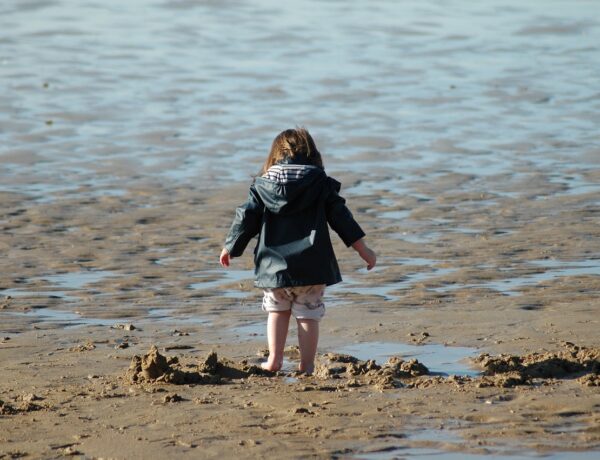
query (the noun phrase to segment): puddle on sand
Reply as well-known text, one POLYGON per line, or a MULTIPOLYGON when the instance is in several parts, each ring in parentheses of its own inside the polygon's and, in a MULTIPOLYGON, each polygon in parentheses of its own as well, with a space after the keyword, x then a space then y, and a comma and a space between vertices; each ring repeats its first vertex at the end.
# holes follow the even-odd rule
POLYGON ((398 432, 399 435, 405 435, 406 446, 392 446, 391 448, 373 452, 359 453, 353 458, 368 460, 374 460, 396 458, 432 458, 444 460, 482 460, 495 459, 504 460, 527 459, 563 460, 590 460, 599 458, 600 451, 569 452, 565 451, 557 452, 540 452, 529 450, 521 450, 515 445, 507 445, 489 446, 490 453, 484 454, 476 454, 460 451, 461 447, 470 443, 459 435, 460 426, 452 428, 438 429, 427 428, 417 430, 413 432, 398 432), (423 447, 418 446, 423 443, 423 447))
POLYGON ((579 433, 583 434, 583 433, 589 426, 585 423, 574 423, 570 424, 568 423, 566 424, 559 424, 555 426, 550 426, 545 428, 546 431, 556 434, 568 434, 579 433))
MULTIPOLYGON (((226 284, 237 282, 240 283, 254 280, 254 274, 253 270, 235 270, 230 269, 226 270, 211 270, 203 272, 195 278, 204 278, 204 281, 193 283, 187 286, 191 289, 200 290, 208 290, 216 288, 226 284)), ((237 291, 229 290, 230 297, 238 297, 237 292, 239 292, 242 298, 242 291, 237 291)), ((223 295, 220 291, 218 295, 223 295)))
POLYGON ((77 297, 71 296, 66 293, 72 291, 82 290, 86 285, 94 283, 109 277, 118 277, 119 275, 111 271, 93 270, 86 270, 88 271, 73 272, 56 274, 33 278, 29 281, 34 282, 43 281, 51 284, 60 289, 54 290, 35 291, 27 289, 28 285, 26 284, 21 288, 13 288, 0 291, 0 296, 24 297, 39 298, 57 298, 68 301, 76 301, 77 297))
MULTIPOLYGON (((234 327, 230 329, 231 333, 244 337, 251 338, 255 338, 266 339, 266 329, 267 325, 266 320, 262 322, 253 322, 234 327)), ((290 321, 290 326, 292 324, 290 321)))
POLYGON ((450 442, 459 442, 463 440, 457 433, 456 435, 456 430, 444 429, 421 429, 414 432, 407 434, 407 438, 413 441, 428 441, 449 443, 450 442))
POLYGON ((356 454, 353 458, 365 460, 380 460, 396 458, 415 458, 449 460, 512 460, 529 459, 552 460, 597 460, 600 455, 600 451, 572 452, 565 451, 550 453, 531 451, 524 451, 516 449, 503 449, 500 453, 494 452, 487 454, 475 454, 457 451, 448 451, 434 448, 424 447, 405 447, 399 446, 398 448, 377 452, 362 453, 356 454))
POLYGON ((229 289, 219 293, 220 296, 235 299, 242 300, 250 298, 251 301, 254 297, 255 297, 252 292, 246 291, 242 291, 229 289))
POLYGON ((394 260, 394 263, 402 265, 413 266, 433 266, 440 263, 442 261, 425 258, 412 257, 410 258, 399 258, 394 260))
POLYGON ((153 259, 153 261, 151 262, 157 265, 168 265, 172 262, 177 262, 175 261, 181 260, 177 257, 166 257, 162 258, 153 259))
POLYGON ((393 239, 397 239, 411 243, 418 244, 431 242, 439 238, 441 234, 438 232, 408 232, 404 231, 391 234, 390 237, 393 239))
POLYGON ((383 218, 390 219, 395 219, 400 220, 406 218, 410 215, 412 211, 410 210, 396 210, 392 211, 388 211, 380 212, 378 215, 383 218))
POLYGON ((477 355, 477 350, 473 348, 461 347, 452 347, 436 344, 413 345, 391 342, 365 342, 342 347, 333 351, 338 353, 349 354, 361 360, 375 359, 379 364, 385 363, 391 356, 400 356, 405 359, 417 359, 427 367, 432 374, 445 375, 476 376, 481 372, 470 367, 468 359, 477 355))
POLYGON ((7 315, 24 317, 28 318, 32 318, 32 324, 44 323, 62 326, 66 328, 85 326, 111 326, 117 322, 130 322, 131 318, 108 319, 102 318, 93 318, 83 317, 76 313, 62 310, 42 309, 33 309, 26 312, 6 312, 7 315))
MULTIPOLYGON (((291 359, 288 357, 284 357, 284 359, 281 371, 285 373, 292 373, 298 370, 299 359, 291 359)), ((284 379, 289 383, 297 382, 299 378, 288 376, 284 379)))
POLYGON ((542 282, 551 281, 561 277, 590 275, 595 276, 600 276, 600 260, 590 260, 570 262, 565 262, 549 260, 539 260, 531 263, 549 269, 544 272, 525 276, 492 282, 488 283, 490 288, 494 289, 509 295, 519 295, 518 289, 522 287, 535 285, 542 282))
POLYGON ((167 323, 182 322, 189 324, 200 324, 205 325, 210 323, 209 319, 193 315, 177 315, 175 310, 168 308, 162 308, 160 309, 152 309, 148 310, 148 316, 140 321, 143 322, 154 322, 158 321, 167 323))
POLYGON ((483 231, 482 230, 465 227, 453 227, 448 229, 449 232, 455 233, 468 234, 475 235, 483 233, 483 231))
POLYGON ((558 174, 554 175, 549 178, 550 182, 562 185, 566 188, 565 189, 556 193, 555 196, 571 196, 589 193, 600 193, 600 185, 597 183, 589 181, 581 173, 575 173, 573 174, 558 174))
MULTIPOLYGON (((406 231, 392 233, 389 237, 415 244, 428 243, 440 239, 445 234, 459 234, 476 236, 485 233, 483 230, 465 227, 448 227, 441 230, 432 231, 426 230, 421 232, 415 231, 410 232, 406 231)), ((494 232, 494 236, 501 236, 513 233, 513 231, 511 230, 500 229, 494 232)), ((438 230, 441 227, 437 226, 438 230)))
POLYGON ((31 291, 23 289, 15 288, 11 288, 0 291, 0 296, 21 297, 25 297, 37 299, 37 298, 52 299, 58 299, 66 301, 75 301, 79 299, 73 296, 69 296, 65 291, 31 291))
POLYGON ((473 284, 453 284, 431 289, 437 292, 446 292, 459 289, 470 288, 487 288, 498 291, 509 296, 516 296, 521 294, 518 290, 523 287, 536 285, 542 282, 551 281, 558 278, 572 276, 600 276, 600 259, 591 259, 580 261, 564 261, 548 259, 549 260, 538 260, 530 261, 529 264, 548 269, 544 272, 526 275, 518 277, 473 284))
MULTIPOLYGON (((51 203, 63 199, 68 199, 72 197, 100 198, 105 196, 116 197, 121 197, 126 195, 128 191, 122 188, 115 187, 109 184, 103 184, 97 181, 87 182, 87 188, 85 183, 75 184, 67 184, 61 183, 57 184, 47 183, 23 184, 16 184, 12 186, 5 186, 4 190, 27 194, 33 202, 40 204, 51 203)), ((85 174, 85 170, 81 169, 78 174, 85 174)))
POLYGON ((147 316, 142 317, 96 318, 84 317, 75 312, 45 308, 37 308, 24 312, 15 312, 11 311, 3 312, 3 314, 14 316, 18 316, 32 319, 32 324, 36 324, 45 323, 54 325, 58 325, 68 328, 84 326, 112 326, 116 323, 133 323, 137 325, 157 322, 174 323, 183 322, 187 324, 202 325, 211 324, 209 319, 196 316, 173 316, 173 309, 153 309, 149 310, 147 316))
MULTIPOLYGON (((453 268, 432 268, 431 271, 409 273, 405 275, 402 281, 373 286, 363 286, 359 284, 352 278, 344 277, 344 283, 331 287, 329 292, 349 292, 364 295, 371 295, 383 297, 386 300, 397 300, 401 295, 392 294, 393 291, 399 291, 409 289, 418 283, 426 281, 430 279, 446 275, 457 270, 453 268)), ((413 264, 409 263, 411 259, 407 259, 406 265, 417 265, 421 266, 428 265, 421 263, 413 264)), ((431 261, 433 265, 436 261, 431 261)))
POLYGON ((72 290, 80 290, 85 286, 109 277, 115 277, 120 276, 111 271, 95 270, 97 271, 90 270, 92 271, 71 272, 69 273, 49 275, 38 278, 40 280, 44 280, 61 288, 72 290))

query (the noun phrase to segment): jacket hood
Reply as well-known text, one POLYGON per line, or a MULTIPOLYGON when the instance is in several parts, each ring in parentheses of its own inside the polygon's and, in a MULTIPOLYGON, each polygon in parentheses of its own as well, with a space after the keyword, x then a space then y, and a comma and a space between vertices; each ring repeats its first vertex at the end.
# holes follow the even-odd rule
POLYGON ((294 213, 304 209, 314 203, 321 193, 327 177, 323 169, 310 165, 277 165, 270 169, 266 176, 255 178, 254 187, 266 208, 272 213, 281 215, 294 213))

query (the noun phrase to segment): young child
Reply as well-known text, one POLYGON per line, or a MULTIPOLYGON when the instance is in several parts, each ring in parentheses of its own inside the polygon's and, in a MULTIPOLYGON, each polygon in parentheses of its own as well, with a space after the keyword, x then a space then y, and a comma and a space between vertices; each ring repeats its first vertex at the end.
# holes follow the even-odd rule
POLYGON ((283 361, 283 355, 291 314, 297 319, 300 355, 299 371, 309 374, 313 372, 319 334, 319 323, 325 312, 323 298, 325 287, 342 281, 328 231, 328 223, 348 247, 352 246, 366 263, 368 271, 376 265, 376 255, 364 242, 364 233, 339 195, 341 184, 325 174, 321 155, 308 131, 302 128, 284 130, 274 140, 260 177, 256 178, 251 186, 246 203, 236 209, 236 214, 220 256, 221 266, 230 266, 230 258, 241 256, 250 240, 258 234, 258 242, 254 252, 256 286, 264 289, 262 309, 268 313, 267 331, 269 348, 268 361, 261 366, 268 371, 280 371, 283 361))

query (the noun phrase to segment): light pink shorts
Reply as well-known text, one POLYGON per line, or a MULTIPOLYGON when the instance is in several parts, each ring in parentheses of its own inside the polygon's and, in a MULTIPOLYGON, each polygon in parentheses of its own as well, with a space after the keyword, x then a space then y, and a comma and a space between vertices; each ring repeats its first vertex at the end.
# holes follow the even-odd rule
POLYGON ((263 298, 262 307, 263 311, 270 312, 281 312, 291 310, 293 316, 297 319, 307 319, 320 321, 325 313, 325 306, 323 302, 324 291, 326 286, 325 284, 318 285, 265 289, 263 298))

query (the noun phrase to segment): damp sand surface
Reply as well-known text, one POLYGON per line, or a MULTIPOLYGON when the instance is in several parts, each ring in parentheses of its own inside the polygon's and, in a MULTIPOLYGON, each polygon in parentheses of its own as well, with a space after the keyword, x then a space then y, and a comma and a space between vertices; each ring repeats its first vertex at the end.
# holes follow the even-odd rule
MULTIPOLYGON (((5 89, 0 98, 0 340, 0 458, 54 458, 70 455, 94 458, 221 458, 224 452, 236 457, 321 458, 595 458, 600 448, 597 357, 600 275, 598 270, 600 154, 597 136, 599 98, 592 69, 599 68, 600 12, 595 2, 433 2, 365 2, 350 9, 342 2, 256 2, 71 2, 59 0, 51 2, 10 2, 0 7, 5 37, 0 39, 0 81, 5 89), (304 124, 314 134, 329 174, 343 182, 342 193, 379 256, 377 268, 367 273, 353 252, 333 238, 345 282, 328 289, 319 350, 319 376, 295 374, 298 356, 289 351, 281 375, 257 375, 248 371, 265 358, 265 316, 260 310, 261 291, 252 288, 252 247, 226 271, 218 267, 218 255, 233 216, 278 130, 304 124), (154 345, 169 361, 175 380, 132 382, 126 371, 154 345), (212 349, 244 371, 218 381, 199 377, 199 363, 212 349), (356 355, 354 364, 328 360, 334 353, 356 355)), ((287 344, 297 342, 293 326, 287 344)))

